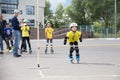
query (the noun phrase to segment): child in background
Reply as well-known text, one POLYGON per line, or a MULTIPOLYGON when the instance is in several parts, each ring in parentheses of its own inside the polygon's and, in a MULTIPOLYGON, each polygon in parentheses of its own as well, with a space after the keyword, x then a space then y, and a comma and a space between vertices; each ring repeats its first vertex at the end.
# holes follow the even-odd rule
POLYGON ((22 38, 21 51, 22 54, 22 48, 24 44, 26 41, 26 39, 29 47, 29 51, 30 55, 32 51, 31 49, 30 38, 30 26, 28 26, 27 21, 29 21, 25 19, 24 22, 24 26, 21 27, 22 34, 22 38))
POLYGON ((53 34, 54 30, 51 26, 51 23, 49 22, 46 24, 45 35, 47 42, 45 52, 45 54, 47 54, 48 48, 49 43, 50 43, 51 49, 51 53, 54 53, 53 46, 52 42, 53 44, 53 34))
MULTIPOLYGON (((26 41, 25 41, 22 47, 22 52, 27 52, 27 48, 26 41)), ((28 21, 29 20, 22 18, 20 22, 20 27, 24 26, 24 22, 29 22, 28 21), (26 21, 25 21, 25 20, 26 20, 26 21)), ((22 35, 22 31, 21 34, 22 35)), ((22 36, 21 37, 22 40, 22 36)))
POLYGON ((79 64, 80 58, 78 45, 78 41, 82 42, 82 33, 79 31, 77 29, 78 26, 77 23, 71 23, 70 26, 70 31, 68 32, 67 33, 64 40, 64 44, 65 46, 68 40, 70 46, 69 57, 70 60, 73 64, 73 52, 75 49, 76 53, 76 59, 79 64))
POLYGON ((13 47, 12 32, 12 28, 11 28, 9 23, 7 23, 5 28, 4 29, 5 38, 7 45, 7 52, 9 52, 13 47), (11 46, 10 43, 9 42, 11 42, 11 46))

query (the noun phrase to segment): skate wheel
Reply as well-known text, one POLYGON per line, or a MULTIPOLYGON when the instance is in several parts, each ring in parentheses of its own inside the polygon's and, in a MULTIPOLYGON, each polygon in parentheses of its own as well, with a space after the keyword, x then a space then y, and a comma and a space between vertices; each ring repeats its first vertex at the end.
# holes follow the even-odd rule
POLYGON ((79 61, 76 62, 79 64, 79 61))

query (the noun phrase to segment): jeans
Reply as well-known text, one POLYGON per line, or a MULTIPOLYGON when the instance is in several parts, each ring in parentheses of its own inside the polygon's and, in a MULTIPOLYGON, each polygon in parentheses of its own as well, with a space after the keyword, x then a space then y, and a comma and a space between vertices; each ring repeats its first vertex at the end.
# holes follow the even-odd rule
POLYGON ((0 37, 0 50, 3 51, 3 39, 1 34, 0 37))
POLYGON ((18 55, 18 51, 21 38, 21 32, 18 30, 13 30, 14 42, 14 47, 13 52, 14 56, 18 55))

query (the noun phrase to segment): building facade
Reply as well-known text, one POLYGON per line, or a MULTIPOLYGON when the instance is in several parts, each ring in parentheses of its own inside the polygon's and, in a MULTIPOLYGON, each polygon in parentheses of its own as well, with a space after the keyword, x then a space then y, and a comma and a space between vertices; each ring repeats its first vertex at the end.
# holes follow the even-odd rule
MULTIPOLYGON (((37 12, 36 14, 37 11, 36 6, 37 8, 36 3, 37 5, 37 0, 0 0, 0 12, 3 16, 4 19, 8 21, 6 22, 10 22, 12 17, 13 17, 14 8, 15 9, 16 9, 20 10, 20 14, 18 18, 20 20, 24 18, 24 19, 28 19, 30 21, 29 25, 32 27, 35 27, 36 29, 37 25, 37 18, 36 20, 37 17, 36 16, 37 12)), ((45 0, 39 0, 39 21, 41 24, 43 28, 44 25, 44 14, 45 0)))

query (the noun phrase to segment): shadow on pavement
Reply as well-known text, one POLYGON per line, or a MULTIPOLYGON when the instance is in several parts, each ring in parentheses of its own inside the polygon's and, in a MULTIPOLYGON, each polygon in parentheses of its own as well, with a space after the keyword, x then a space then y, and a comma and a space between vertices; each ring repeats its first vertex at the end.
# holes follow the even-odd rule
MULTIPOLYGON (((120 66, 116 64, 106 63, 87 63, 83 62, 85 63, 80 63, 78 64, 89 65, 96 65, 101 66, 99 65, 104 66, 115 66, 120 67, 120 66)), ((77 64, 79 63, 75 63, 73 64, 77 64)))

